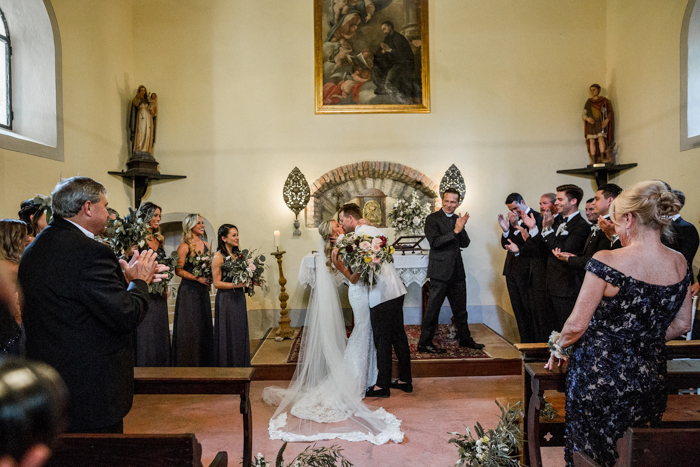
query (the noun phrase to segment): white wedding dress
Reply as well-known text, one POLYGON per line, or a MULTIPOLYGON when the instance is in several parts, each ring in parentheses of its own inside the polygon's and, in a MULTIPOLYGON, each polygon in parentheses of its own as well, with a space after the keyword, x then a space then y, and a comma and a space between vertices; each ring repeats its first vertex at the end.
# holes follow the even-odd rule
POLYGON ((367 441, 379 445, 391 441, 402 443, 404 436, 400 429, 401 421, 381 408, 372 410, 362 402, 366 387, 376 381, 376 352, 374 348, 369 315, 368 293, 365 286, 351 286, 349 295, 355 317, 355 326, 349 341, 346 336, 344 320, 335 281, 325 264, 325 257, 318 253, 315 258, 316 266, 316 285, 312 290, 307 311, 297 367, 288 388, 268 387, 263 390, 263 398, 267 404, 279 406, 270 421, 268 430, 271 439, 280 439, 289 442, 310 442, 319 440, 340 439, 351 441, 367 441))

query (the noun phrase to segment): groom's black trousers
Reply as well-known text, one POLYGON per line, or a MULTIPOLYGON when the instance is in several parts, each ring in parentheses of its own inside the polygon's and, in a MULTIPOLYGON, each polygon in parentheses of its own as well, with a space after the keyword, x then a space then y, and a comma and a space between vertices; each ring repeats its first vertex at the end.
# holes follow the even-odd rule
POLYGON ((392 346, 397 356, 399 371, 399 379, 403 382, 412 382, 410 360, 410 350, 404 327, 403 308, 404 295, 370 308, 370 317, 377 357, 378 375, 376 385, 382 389, 390 387, 392 370, 392 346))

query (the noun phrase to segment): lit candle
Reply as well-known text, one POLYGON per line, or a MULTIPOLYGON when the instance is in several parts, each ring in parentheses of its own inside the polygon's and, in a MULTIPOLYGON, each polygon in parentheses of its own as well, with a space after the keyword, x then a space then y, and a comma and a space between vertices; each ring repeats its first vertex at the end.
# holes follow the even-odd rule
POLYGON ((274 231, 274 245, 275 247, 279 247, 280 245, 280 231, 274 231))

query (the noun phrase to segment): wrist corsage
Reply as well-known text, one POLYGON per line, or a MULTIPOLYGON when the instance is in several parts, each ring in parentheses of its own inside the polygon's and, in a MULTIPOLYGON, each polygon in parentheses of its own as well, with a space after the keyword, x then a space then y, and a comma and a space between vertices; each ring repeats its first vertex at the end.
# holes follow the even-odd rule
POLYGON ((573 351, 573 346, 561 347, 557 342, 561 336, 561 332, 553 331, 550 336, 547 344, 550 351, 556 358, 563 359, 568 359, 573 351))

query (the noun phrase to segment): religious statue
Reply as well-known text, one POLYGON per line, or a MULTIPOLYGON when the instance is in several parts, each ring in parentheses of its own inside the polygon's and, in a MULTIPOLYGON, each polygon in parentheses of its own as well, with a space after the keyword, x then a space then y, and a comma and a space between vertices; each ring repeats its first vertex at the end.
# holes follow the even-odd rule
POLYGON ((599 95, 601 88, 599 84, 592 84, 590 87, 591 98, 586 101, 582 116, 584 124, 584 134, 591 164, 606 163, 613 163, 614 135, 614 116, 612 106, 610 100, 599 95))
POLYGON ((156 93, 149 94, 145 86, 141 85, 132 101, 129 124, 132 157, 141 157, 152 158, 155 141, 158 106, 156 93))
POLYGON ((364 205, 363 213, 363 217, 372 225, 378 227, 382 225, 382 210, 380 205, 377 200, 368 200, 364 205))

